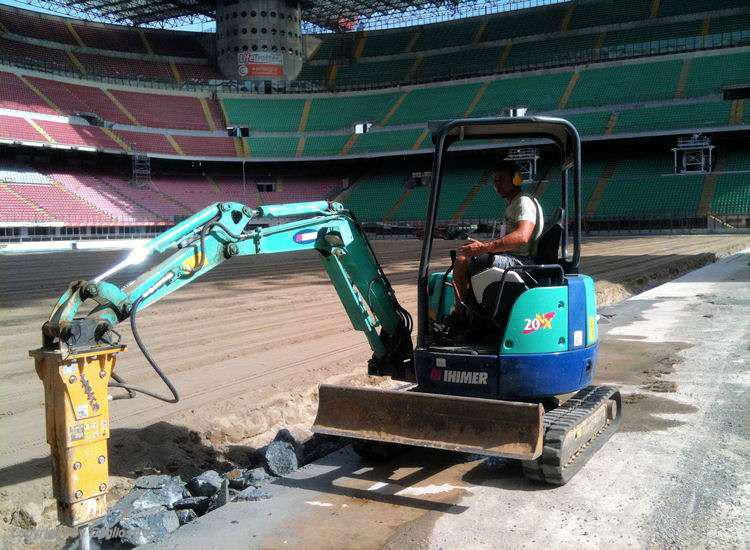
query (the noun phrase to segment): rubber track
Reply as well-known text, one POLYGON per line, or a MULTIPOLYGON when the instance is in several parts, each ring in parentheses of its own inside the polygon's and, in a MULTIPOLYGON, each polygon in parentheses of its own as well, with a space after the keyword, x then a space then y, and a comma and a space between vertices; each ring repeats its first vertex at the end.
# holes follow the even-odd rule
POLYGON ((530 479, 555 485, 563 485, 572 478, 595 453, 618 429, 622 414, 620 391, 612 386, 588 386, 557 408, 545 413, 544 418, 545 435, 542 456, 535 460, 522 462, 524 476, 530 479), (609 399, 616 401, 617 411, 614 419, 610 420, 590 439, 584 442, 571 454, 571 458, 566 464, 562 463, 564 450, 562 446, 566 435, 609 399))

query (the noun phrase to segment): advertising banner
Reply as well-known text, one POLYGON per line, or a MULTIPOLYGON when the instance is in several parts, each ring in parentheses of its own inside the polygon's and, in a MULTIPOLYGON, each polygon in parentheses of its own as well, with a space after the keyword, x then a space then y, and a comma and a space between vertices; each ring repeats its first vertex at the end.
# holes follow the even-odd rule
POLYGON ((281 52, 240 52, 238 55, 238 71, 240 77, 249 78, 254 78, 283 77, 284 73, 283 62, 283 58, 281 52))

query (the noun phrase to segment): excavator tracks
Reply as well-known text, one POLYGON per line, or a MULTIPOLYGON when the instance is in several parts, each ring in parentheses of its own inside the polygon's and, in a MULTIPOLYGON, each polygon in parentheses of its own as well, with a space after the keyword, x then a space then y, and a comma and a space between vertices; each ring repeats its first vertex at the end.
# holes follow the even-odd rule
POLYGON ((568 482, 583 466, 588 460, 617 430, 621 421, 622 410, 620 393, 616 388, 608 386, 587 386, 558 407, 544 414, 544 443, 542 455, 534 461, 522 461, 524 476, 530 479, 554 485, 562 485, 568 482))

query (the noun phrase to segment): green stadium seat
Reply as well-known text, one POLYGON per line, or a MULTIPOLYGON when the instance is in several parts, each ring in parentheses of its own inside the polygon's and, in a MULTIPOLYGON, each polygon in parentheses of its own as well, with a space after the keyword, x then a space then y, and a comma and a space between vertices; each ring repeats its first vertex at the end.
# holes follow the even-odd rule
POLYGON ((305 62, 302 67, 301 71, 297 78, 298 81, 303 81, 321 84, 325 83, 328 68, 327 65, 313 65, 305 62))
POLYGON ((441 23, 425 25, 418 28, 419 35, 414 47, 414 51, 419 51, 467 45, 471 43, 480 25, 478 20, 475 19, 462 22, 441 23))
POLYGON ((250 150, 251 157, 272 158, 286 158, 295 156, 299 138, 295 137, 282 137, 250 136, 247 140, 250 150))
POLYGON ((389 211, 404 192, 406 176, 402 174, 387 174, 385 175, 374 175, 366 177, 355 183, 354 187, 344 201, 345 206, 354 212, 361 221, 382 221, 385 215, 389 211))
POLYGON ((483 37, 484 41, 493 41, 532 35, 542 35, 557 32, 561 30, 564 15, 568 9, 568 5, 553 5, 537 8, 521 10, 511 13, 503 14, 493 17, 487 17, 488 25, 483 37))
POLYGON ((579 80, 573 91, 567 106, 570 108, 587 106, 630 103, 674 98, 681 64, 678 60, 665 61, 649 62, 602 68, 592 68, 581 71, 579 80))
POLYGON ((677 51, 696 48, 701 32, 702 20, 691 20, 682 22, 670 23, 630 29, 608 31, 605 36, 603 50, 608 58, 642 56, 660 52, 677 51))
POLYGON ((360 135, 350 151, 351 154, 385 151, 397 151, 410 150, 423 130, 416 129, 414 130, 390 131, 371 132, 360 135))
POLYGON ((633 0, 626 2, 618 0, 607 0, 598 2, 582 3, 577 3, 570 22, 570 29, 576 29, 649 19, 651 0, 633 0))
POLYGON ((350 137, 349 135, 312 135, 306 137, 305 145, 303 152, 303 156, 334 156, 338 155, 350 137))
POLYGON ((692 14, 720 9, 725 9, 747 7, 747 0, 721 0, 721 2, 711 3, 704 0, 660 0, 659 17, 667 17, 679 15, 692 14))
POLYGON ((502 217, 506 204, 504 200, 495 191, 490 181, 488 179, 481 187, 479 191, 472 201, 464 211, 462 218, 468 220, 482 220, 491 221, 498 220, 502 217))
POLYGON ((725 150, 721 147, 718 154, 723 159, 725 171, 750 171, 750 152, 739 150, 725 150))
POLYGON ((638 109, 626 110, 619 113, 618 119, 615 129, 615 133, 665 130, 672 129, 682 129, 689 130, 707 127, 719 127, 729 125, 729 118, 731 106, 728 102, 709 102, 711 103, 685 104, 662 107, 653 107, 638 109))
POLYGON ((409 29, 404 29, 377 31, 368 33, 364 46, 362 57, 393 55, 405 53, 407 48, 413 37, 415 30, 411 28, 409 29))
POLYGON ((227 98, 222 99, 230 125, 248 126, 252 130, 275 132, 286 131, 294 131, 298 129, 305 101, 301 99, 284 99, 227 98))
MULTIPOLYGON (((408 58, 404 59, 394 59, 386 61, 367 61, 367 59, 363 59, 359 61, 339 66, 336 78, 336 83, 355 83, 359 85, 368 84, 373 84, 382 87, 389 85, 395 85, 404 83, 407 80, 408 74, 415 62, 414 58, 408 58)), ((342 88, 346 88, 346 86, 336 86, 342 88)))
POLYGON ((596 215, 606 217, 627 218, 648 217, 669 215, 676 216, 690 216, 696 214, 704 184, 704 176, 696 174, 692 175, 674 175, 670 157, 666 152, 658 157, 628 157, 620 160, 602 195, 596 215))
POLYGON ((556 109, 559 101, 570 79, 572 73, 565 72, 542 75, 535 75, 524 77, 503 78, 492 82, 487 88, 474 110, 473 115, 482 115, 501 114, 505 108, 517 106, 525 106, 533 110, 542 111, 556 109))
POLYGON ((583 136, 603 134, 611 115, 610 111, 604 111, 600 112, 585 113, 566 115, 561 116, 574 124, 579 132, 583 136))
POLYGON ((446 175, 443 180, 438 208, 438 218, 442 220, 450 220, 463 202, 471 188, 480 182, 483 174, 486 171, 482 168, 460 168, 452 169, 449 165, 446 171, 446 175))
POLYGON ((409 124, 460 117, 465 111, 480 87, 481 83, 437 86, 412 90, 391 118, 388 124, 409 124))
POLYGON ((724 87, 740 84, 746 84, 750 82, 750 52, 731 53, 723 51, 722 55, 717 55, 697 57, 691 61, 691 69, 685 87, 685 96, 699 97, 720 93, 724 87))
MULTIPOLYGON (((711 207, 711 211, 721 214, 735 214, 748 215, 750 212, 750 171, 745 173, 735 174, 725 174, 717 176, 716 187, 712 198, 711 207)), ((747 157, 744 161, 748 162, 747 157)))
POLYGON ((328 130, 350 128, 355 122, 370 121, 377 122, 383 119, 391 106, 401 94, 394 92, 390 93, 344 96, 322 97, 312 96, 311 106, 305 131, 328 130))
POLYGON ((426 186, 420 186, 413 189, 407 198, 393 215, 392 218, 393 221, 407 221, 424 220, 426 217, 426 212, 429 196, 429 192, 430 188, 426 186))
POLYGON ((466 77, 490 74, 495 72, 502 47, 485 47, 483 48, 472 48, 464 51, 425 56, 414 75, 413 80, 419 82, 456 79, 466 77))
POLYGON ((529 42, 514 43, 510 50, 510 54, 505 64, 506 69, 510 67, 516 69, 555 66, 582 61, 587 61, 591 59, 593 47, 596 40, 596 34, 573 36, 529 42))

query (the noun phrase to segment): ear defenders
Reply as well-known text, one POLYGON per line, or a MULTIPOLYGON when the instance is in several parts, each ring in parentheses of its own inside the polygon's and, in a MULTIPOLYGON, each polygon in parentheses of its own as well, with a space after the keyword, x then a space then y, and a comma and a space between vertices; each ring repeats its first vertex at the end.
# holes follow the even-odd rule
POLYGON ((517 171, 514 174, 512 182, 514 186, 518 187, 522 187, 523 179, 521 173, 517 171))

